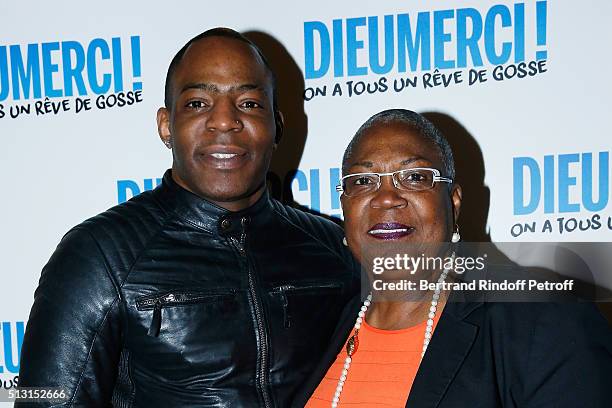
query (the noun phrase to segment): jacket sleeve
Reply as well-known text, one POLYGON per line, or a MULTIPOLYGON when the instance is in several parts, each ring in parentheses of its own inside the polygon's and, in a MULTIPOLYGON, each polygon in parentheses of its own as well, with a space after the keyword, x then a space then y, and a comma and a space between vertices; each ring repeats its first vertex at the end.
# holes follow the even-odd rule
POLYGON ((19 387, 57 387, 65 390, 69 398, 61 403, 47 401, 32 403, 16 403, 16 407, 82 406, 93 407, 110 406, 121 349, 120 301, 119 290, 110 272, 110 267, 96 241, 88 231, 77 227, 66 234, 43 270, 35 295, 23 343, 20 364, 19 387))
POLYGON ((546 309, 540 316, 533 335, 531 347, 528 351, 528 380, 523 386, 523 401, 517 406, 526 407, 556 407, 560 408, 591 407, 609 407, 612 399, 612 332, 609 325, 592 303, 558 303, 553 305, 541 306, 546 309))

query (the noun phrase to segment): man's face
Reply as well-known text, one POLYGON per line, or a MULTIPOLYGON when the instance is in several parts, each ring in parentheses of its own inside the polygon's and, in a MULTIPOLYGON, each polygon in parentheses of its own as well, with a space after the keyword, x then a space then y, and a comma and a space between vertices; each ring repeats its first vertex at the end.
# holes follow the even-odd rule
POLYGON ((265 187, 265 179, 275 144, 275 122, 273 108, 272 85, 270 75, 256 51, 248 44, 238 40, 224 37, 208 37, 193 43, 187 50, 179 64, 171 81, 172 105, 170 109, 161 108, 158 112, 158 127, 161 139, 171 142, 173 154, 172 174, 175 181, 184 188, 216 204, 233 211, 243 209, 254 203, 261 195, 265 187))

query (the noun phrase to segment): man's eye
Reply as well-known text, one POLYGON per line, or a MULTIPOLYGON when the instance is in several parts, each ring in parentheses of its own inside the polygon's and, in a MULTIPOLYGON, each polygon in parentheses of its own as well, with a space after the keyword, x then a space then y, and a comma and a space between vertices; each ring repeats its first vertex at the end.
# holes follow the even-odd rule
POLYGON ((244 108, 249 109, 261 108, 261 105, 256 102, 252 101, 244 101, 240 106, 244 108))
POLYGON ((186 107, 193 109, 200 109, 204 107, 205 105, 203 101, 197 100, 193 100, 195 101, 189 101, 186 105, 186 107))

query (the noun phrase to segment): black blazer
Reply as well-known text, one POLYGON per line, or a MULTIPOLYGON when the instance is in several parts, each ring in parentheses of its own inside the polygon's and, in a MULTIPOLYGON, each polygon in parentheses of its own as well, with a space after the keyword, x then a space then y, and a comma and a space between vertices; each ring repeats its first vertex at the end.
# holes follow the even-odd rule
MULTIPOLYGON (((488 303, 457 292, 452 294, 444 309, 413 384, 406 406, 411 408, 546 407, 612 407, 612 332, 607 322, 592 303, 488 303)), ((357 295, 345 308, 327 352, 294 401, 293 407, 303 407, 341 350, 353 327, 361 302, 357 295)))

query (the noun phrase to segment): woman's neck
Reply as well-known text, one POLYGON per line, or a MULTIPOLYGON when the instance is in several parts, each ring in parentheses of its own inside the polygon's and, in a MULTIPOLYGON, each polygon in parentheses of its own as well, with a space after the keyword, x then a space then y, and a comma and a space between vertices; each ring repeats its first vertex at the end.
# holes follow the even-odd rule
MULTIPOLYGON (((419 324, 427 320, 430 309, 433 292, 430 292, 419 301, 412 300, 408 301, 374 301, 368 309, 366 317, 367 324, 373 327, 384 330, 398 330, 408 328, 419 324)), ((448 295, 446 291, 443 291, 438 301, 436 315, 441 314, 446 302, 448 295)))

